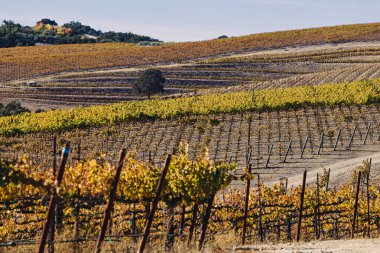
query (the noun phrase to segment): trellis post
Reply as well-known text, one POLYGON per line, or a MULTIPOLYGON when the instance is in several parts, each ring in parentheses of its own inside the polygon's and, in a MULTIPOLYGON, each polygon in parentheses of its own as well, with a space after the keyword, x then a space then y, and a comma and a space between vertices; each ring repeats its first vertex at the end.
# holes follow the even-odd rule
POLYGON ((113 182, 112 187, 109 194, 109 200, 105 211, 103 220, 100 232, 98 238, 96 246, 95 252, 100 252, 102 242, 103 242, 109 222, 111 217, 111 213, 113 209, 114 205, 114 200, 115 202, 117 188, 120 177, 121 171, 123 166, 123 162, 125 158, 127 152, 125 148, 123 148, 120 152, 118 162, 116 166, 116 173, 113 182))
POLYGON ((301 231, 302 220, 302 216, 304 201, 304 197, 306 185, 306 181, 307 171, 305 170, 303 174, 303 180, 300 199, 299 215, 298 220, 297 234, 297 238, 296 239, 298 243, 300 241, 301 231))
POLYGON ((356 221, 358 205, 358 201, 360 188, 361 172, 360 169, 358 173, 356 192, 355 196, 354 211, 352 225, 351 236, 352 240, 354 238, 355 230, 356 221))
POLYGON ((172 157, 170 153, 167 157, 166 161, 165 166, 161 174, 156 190, 156 195, 153 201, 151 209, 144 229, 143 238, 140 245, 138 253, 143 253, 148 240, 149 234, 150 234, 150 230, 154 217, 155 212, 157 208, 158 203, 160 199, 162 190, 163 190, 164 183, 169 167, 172 157))
POLYGON ((308 135, 304 144, 301 151, 301 158, 303 158, 304 152, 306 148, 306 146, 310 138, 310 135, 308 135))
POLYGON ((272 153, 273 148, 273 144, 271 144, 269 148, 269 152, 265 167, 265 168, 269 168, 268 167, 272 153))
POLYGON ((335 143, 334 147, 334 151, 336 151, 337 147, 341 134, 342 129, 339 129, 337 137, 335 143))
POLYGON ((319 145, 317 154, 320 155, 320 153, 323 147, 324 136, 324 132, 322 132, 320 138, 320 144, 319 145))
POLYGON ((348 147, 349 148, 351 148, 353 141, 357 128, 357 126, 355 126, 351 136, 350 141, 348 147))
POLYGON ((291 148, 292 142, 290 139, 288 146, 285 156, 283 162, 285 163, 289 153, 289 152, 291 148))
POLYGON ((55 187, 53 190, 51 194, 48 211, 47 218, 44 225, 41 237, 39 243, 39 247, 38 251, 39 253, 43 253, 46 243, 46 241, 50 227, 55 215, 55 211, 57 204, 57 200, 58 196, 57 194, 57 190, 61 185, 64 173, 64 171, 68 158, 70 151, 70 147, 69 143, 66 143, 64 147, 62 152, 61 161, 56 178, 55 183, 55 187))
POLYGON ((371 127, 371 125, 373 124, 369 123, 367 131, 365 137, 363 144, 366 144, 368 137, 371 127))
POLYGON ((245 200, 244 215, 243 220, 243 224, 242 241, 242 245, 244 245, 245 244, 246 236, 247 223, 248 209, 249 203, 250 185, 250 179, 252 167, 251 164, 250 164, 247 169, 246 179, 246 183, 245 200))

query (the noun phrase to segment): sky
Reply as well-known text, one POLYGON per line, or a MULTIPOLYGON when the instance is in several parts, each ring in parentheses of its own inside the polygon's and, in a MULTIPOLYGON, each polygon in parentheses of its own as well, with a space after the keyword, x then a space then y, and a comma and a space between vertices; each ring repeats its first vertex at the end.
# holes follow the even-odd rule
POLYGON ((0 0, 0 20, 12 20, 23 25, 33 25, 42 18, 51 18, 62 24, 71 21, 77 21, 103 31, 131 32, 150 36, 165 41, 191 41, 212 39, 222 35, 235 36, 274 31, 345 24, 380 22, 380 0, 140 0, 136 1, 126 0, 29 0, 0 0))

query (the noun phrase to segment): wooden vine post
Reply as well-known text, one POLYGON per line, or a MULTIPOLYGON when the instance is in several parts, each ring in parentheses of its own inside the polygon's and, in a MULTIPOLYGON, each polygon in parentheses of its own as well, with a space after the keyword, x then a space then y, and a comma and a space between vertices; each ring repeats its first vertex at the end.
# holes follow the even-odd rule
POLYGON ((285 163, 291 148, 292 142, 290 139, 288 146, 285 156, 283 162, 285 163))
POLYGON ((202 223, 201 232, 198 248, 200 252, 202 248, 203 247, 207 229, 208 224, 211 213, 212 208, 214 199, 215 197, 215 193, 212 193, 207 202, 207 205, 204 216, 202 218, 202 223))
POLYGON ((369 123, 367 131, 365 137, 363 144, 367 144, 366 143, 371 129, 372 123, 369 123))
POLYGON ((331 171, 331 168, 329 168, 328 171, 326 183, 325 191, 327 192, 329 188, 329 184, 331 171))
POLYGON ((249 200, 250 188, 250 179, 252 167, 251 164, 248 167, 248 169, 246 177, 246 185, 245 200, 244 215, 243 222, 242 241, 242 245, 244 245, 245 244, 246 236, 247 223, 248 209, 249 200))
POLYGON ((192 239, 196 223, 198 211, 198 203, 194 203, 192 211, 192 217, 191 224, 189 229, 188 244, 189 246, 191 243, 192 239))
POLYGON ((337 137, 335 142, 334 149, 332 150, 336 151, 337 150, 337 146, 340 138, 341 136, 342 129, 339 129, 337 137))
POLYGON ((169 203, 171 202, 167 203, 168 209, 168 216, 166 230, 166 237, 165 248, 167 251, 171 251, 172 247, 174 244, 174 235, 175 231, 174 224, 174 218, 175 214, 174 207, 173 203, 169 203))
POLYGON ((357 128, 357 126, 355 126, 352 133, 348 147, 348 148, 352 148, 351 147, 353 143, 354 138, 357 128))
POLYGON ((262 204, 261 191, 261 187, 260 174, 257 174, 257 185, 258 195, 259 209, 258 226, 258 231, 260 238, 260 242, 263 242, 264 240, 263 228, 262 223, 262 204))
MULTIPOLYGON (((54 230, 58 230, 56 231, 61 232, 63 224, 63 219, 64 215, 63 208, 63 202, 59 196, 57 199, 57 201, 55 213, 55 221, 53 222, 55 227, 54 230)), ((56 143, 55 145, 57 145, 56 143)))
POLYGON ((180 221, 179 232, 180 236, 182 236, 184 231, 185 226, 185 222, 186 206, 184 205, 182 205, 181 210, 180 217, 180 221))
POLYGON ((113 209, 114 203, 116 196, 117 187, 120 177, 121 171, 123 166, 123 162, 126 156, 127 151, 124 147, 120 152, 118 162, 116 166, 116 172, 110 192, 109 197, 109 199, 105 212, 101 228, 97 241, 95 252, 100 252, 101 248, 101 245, 104 239, 111 215, 111 213, 113 209))
POLYGON ((310 138, 310 135, 308 135, 302 148, 301 153, 301 158, 303 158, 304 153, 308 142, 310 138))
MULTIPOLYGON (((51 221, 50 228, 48 236, 48 252, 50 253, 54 253, 54 249, 55 233, 55 218, 51 221)), ((56 172, 57 162, 56 158, 57 150, 57 138, 58 137, 54 136, 53 141, 53 149, 52 153, 53 163, 53 174, 55 178, 56 176, 56 172)))
POLYGON ((249 164, 251 159, 252 153, 252 149, 250 145, 251 139, 251 126, 252 120, 250 117, 248 120, 248 128, 247 143, 247 147, 248 147, 246 155, 247 155, 246 158, 246 164, 249 164))
POLYGON ((265 168, 269 168, 268 167, 272 153, 273 148, 273 144, 272 143, 269 147, 269 152, 265 167, 265 168))
POLYGON ((316 194, 317 192, 317 235, 316 239, 319 239, 320 237, 321 232, 322 228, 321 220, 320 215, 320 188, 319 175, 317 172, 316 194))
POLYGON ((57 150, 57 138, 58 137, 54 136, 53 143, 53 155, 52 153, 53 157, 53 174, 56 175, 57 159, 56 160, 57 150))
POLYGON ((61 185, 64 173, 64 171, 68 158, 70 151, 70 147, 69 143, 66 143, 63 149, 61 157, 61 161, 56 178, 55 183, 55 187, 52 192, 51 195, 48 210, 47 218, 44 225, 41 237, 39 242, 39 246, 38 253, 43 253, 46 244, 46 240, 48 236, 49 230, 55 216, 55 212, 57 204, 58 194, 57 195, 57 190, 61 185))
POLYGON ((148 218, 145 225, 143 236, 138 252, 143 253, 148 240, 149 235, 151 226, 153 221, 155 212, 157 208, 158 203, 160 199, 161 193, 163 189, 164 183, 169 167, 172 157, 170 153, 167 157, 166 161, 165 166, 161 174, 156 190, 156 195, 153 201, 152 206, 150 210, 148 218))
POLYGON ((291 222, 291 218, 288 216, 285 221, 287 232, 286 230, 287 234, 287 240, 290 241, 292 240, 292 234, 291 236, 292 227, 291 229, 292 224, 291 222))
POLYGON ((303 174, 303 180, 301 193, 300 200, 299 216, 298 219, 297 236, 297 242, 301 241, 300 240, 301 232, 302 216, 304 200, 304 197, 306 185, 306 181, 307 171, 305 170, 303 174))
POLYGON ((261 244, 263 241, 264 243, 264 234, 262 218, 263 214, 263 210, 262 210, 263 208, 261 204, 261 200, 260 202, 259 210, 258 225, 258 231, 260 239, 261 244))
POLYGON ((370 239, 370 228, 371 224, 370 215, 370 195, 369 190, 370 172, 372 163, 372 159, 370 159, 368 165, 368 171, 366 180, 367 182, 366 186, 367 198, 367 230, 367 234, 370 239))
POLYGON ((358 205, 358 200, 360 188, 361 172, 360 170, 358 173, 358 177, 356 191, 355 199, 354 210, 352 225, 351 236, 351 238, 354 238, 355 229, 357 213, 358 205))
POLYGON ((320 138, 320 144, 319 145, 317 154, 320 155, 320 153, 323 147, 324 136, 324 132, 322 132, 320 138))
MULTIPOLYGON (((201 233, 199 241, 198 250, 201 251, 204 244, 207 228, 211 214, 212 209, 215 196, 217 191, 215 190, 216 191, 212 191, 208 199, 206 208, 205 213, 202 218, 202 222, 201 233)), ((218 180, 220 175, 220 171, 217 171, 215 175, 215 180, 218 180)))

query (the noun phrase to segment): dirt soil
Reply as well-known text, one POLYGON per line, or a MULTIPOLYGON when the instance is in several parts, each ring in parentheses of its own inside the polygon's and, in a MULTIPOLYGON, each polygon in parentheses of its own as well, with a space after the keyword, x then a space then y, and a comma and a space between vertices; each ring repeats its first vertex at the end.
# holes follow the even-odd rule
POLYGON ((342 240, 318 241, 309 242, 303 243, 290 243, 274 245, 267 245, 263 244, 257 245, 237 246, 233 248, 232 252, 241 253, 256 252, 269 253, 267 252, 290 253, 296 252, 299 253, 360 253, 365 253, 380 252, 380 239, 364 239, 342 240))
MULTIPOLYGON (((332 181, 332 185, 339 185, 348 181, 352 175, 353 171, 357 170, 358 166, 362 165, 364 161, 371 159, 371 170, 377 172, 380 168, 380 152, 369 154, 363 156, 359 156, 355 158, 350 159, 346 159, 342 161, 334 162, 323 167, 327 168, 331 168, 331 172, 330 177, 332 181)), ((321 168, 308 171, 306 183, 311 183, 316 181, 317 173, 321 174, 321 168)), ((290 185, 297 186, 302 184, 303 174, 298 174, 288 178, 290 185)))

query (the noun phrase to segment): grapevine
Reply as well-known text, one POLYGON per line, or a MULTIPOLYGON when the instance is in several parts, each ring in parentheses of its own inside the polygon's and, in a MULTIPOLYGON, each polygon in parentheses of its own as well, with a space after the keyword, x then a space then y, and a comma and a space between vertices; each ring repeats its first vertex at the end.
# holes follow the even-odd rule
POLYGON ((71 109, 66 109, 37 113, 27 113, 20 115, 0 118, 0 133, 5 136, 30 133, 68 130, 72 129, 99 126, 144 119, 169 119, 175 117, 189 115, 206 115, 222 113, 233 113, 247 111, 258 111, 286 109, 320 105, 327 106, 339 105, 370 104, 379 101, 380 95, 379 90, 380 80, 369 81, 365 80, 350 83, 336 84, 326 84, 318 86, 304 86, 263 90, 222 94, 215 94, 200 96, 160 100, 132 101, 103 106, 94 106, 71 109))

